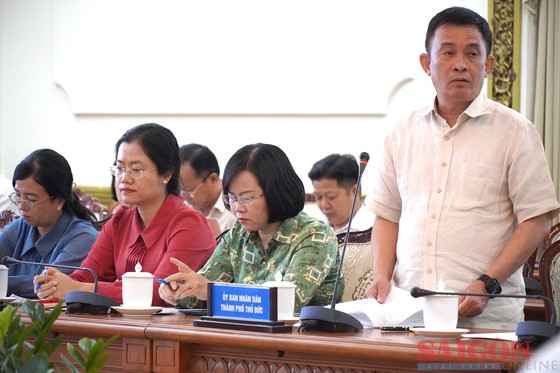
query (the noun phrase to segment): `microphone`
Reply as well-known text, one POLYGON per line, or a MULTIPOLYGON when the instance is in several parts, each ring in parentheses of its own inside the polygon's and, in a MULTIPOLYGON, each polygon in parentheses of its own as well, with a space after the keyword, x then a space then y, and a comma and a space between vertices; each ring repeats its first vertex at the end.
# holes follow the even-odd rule
POLYGON ((538 347, 559 332, 560 330, 556 325, 557 316, 555 306, 552 300, 545 296, 537 294, 518 295, 510 294, 498 294, 476 293, 457 292, 437 291, 433 291, 417 287, 413 287, 410 291, 411 296, 415 298, 436 295, 472 296, 478 296, 492 298, 498 297, 505 298, 540 299, 548 303, 551 309, 551 316, 549 322, 537 321, 532 320, 520 322, 517 327, 516 334, 520 343, 532 347, 538 347))
POLYGON ((342 250, 336 278, 333 290, 333 295, 330 308, 319 306, 306 306, 301 309, 300 316, 301 325, 299 330, 314 330, 330 332, 342 332, 355 331, 363 329, 363 325, 359 320, 352 316, 336 309, 336 296, 342 274, 342 269, 352 221, 358 193, 360 189, 360 184, 363 172, 370 158, 367 152, 360 153, 359 170, 356 184, 357 186, 354 195, 342 250))
POLYGON ((359 172, 360 178, 363 173, 366 166, 370 158, 369 154, 367 152, 363 152, 360 154, 359 163, 359 168, 360 166, 359 172))
POLYGON ((83 291, 69 291, 65 297, 65 301, 67 306, 66 313, 107 314, 112 306, 120 306, 117 302, 110 298, 97 293, 98 289, 98 279, 96 274, 91 268, 73 266, 58 264, 53 264, 25 261, 21 261, 9 256, 4 256, 1 263, 7 266, 14 264, 25 264, 43 266, 48 266, 56 268, 62 268, 67 269, 88 271, 92 276, 94 280, 94 285, 93 292, 83 291))

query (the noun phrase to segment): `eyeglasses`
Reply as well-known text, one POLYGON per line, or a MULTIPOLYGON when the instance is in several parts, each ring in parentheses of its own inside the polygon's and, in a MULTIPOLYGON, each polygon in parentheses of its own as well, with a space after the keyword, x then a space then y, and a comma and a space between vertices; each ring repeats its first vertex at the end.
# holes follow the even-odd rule
POLYGON ((34 201, 23 199, 14 192, 14 193, 10 194, 9 197, 10 201, 17 207, 21 210, 28 210, 33 211, 34 207, 42 203, 55 198, 56 197, 52 197, 52 196, 40 201, 34 201))
POLYGON ((198 186, 193 190, 191 191, 187 191, 183 189, 181 192, 182 194, 187 196, 191 198, 194 198, 197 192, 207 179, 207 177, 203 179, 202 180, 198 186))
POLYGON ((236 197, 230 194, 224 195, 222 197, 225 204, 232 206, 238 203, 244 206, 248 206, 251 205, 254 200, 261 198, 264 196, 264 192, 263 194, 257 196, 251 197, 253 196, 244 196, 236 197))
POLYGON ((130 168, 128 169, 124 167, 114 165, 110 167, 110 171, 113 176, 115 176, 122 177, 125 173, 129 176, 134 179, 139 179, 143 177, 144 172, 154 171, 156 169, 148 170, 144 170, 137 168, 130 168))

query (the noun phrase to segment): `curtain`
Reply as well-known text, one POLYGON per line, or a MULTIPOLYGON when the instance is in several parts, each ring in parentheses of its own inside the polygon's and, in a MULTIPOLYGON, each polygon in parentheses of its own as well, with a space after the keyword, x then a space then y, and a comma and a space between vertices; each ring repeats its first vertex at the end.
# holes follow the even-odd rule
MULTIPOLYGON (((532 71, 533 75, 527 78, 529 98, 528 96, 529 105, 528 116, 534 123, 542 137, 549 166, 558 197, 560 197, 560 61, 560 1, 554 0, 542 0, 538 1, 525 1, 524 5, 535 12, 536 21, 535 38, 528 37, 528 51, 536 51, 535 67, 532 71)), ((558 216, 554 222, 559 221, 558 216)))

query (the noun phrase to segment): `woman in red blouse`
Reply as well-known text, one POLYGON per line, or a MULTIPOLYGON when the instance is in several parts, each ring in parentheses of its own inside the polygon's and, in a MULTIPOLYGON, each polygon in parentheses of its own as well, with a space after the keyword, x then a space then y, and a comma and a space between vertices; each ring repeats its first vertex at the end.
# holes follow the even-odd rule
MULTIPOLYGON (((177 268, 170 262, 169 257, 179 258, 193 268, 200 269, 214 251, 216 243, 208 223, 203 214, 185 205, 180 196, 180 162, 176 138, 169 129, 154 123, 149 123, 134 127, 126 132, 116 144, 116 163, 111 168, 124 205, 119 209, 103 227, 101 232, 81 266, 91 268, 98 276, 98 292, 122 304, 122 284, 121 277, 124 273, 134 271, 137 263, 141 264, 143 272, 150 272, 157 278, 164 278, 176 272, 177 268)), ((63 299, 69 290, 93 291, 93 277, 86 271, 77 270, 68 276, 54 268, 48 267, 45 275, 35 276, 34 284, 41 284, 37 291, 38 298, 63 299)), ((153 282, 153 305, 158 306, 166 305, 158 293, 159 283, 153 282)))

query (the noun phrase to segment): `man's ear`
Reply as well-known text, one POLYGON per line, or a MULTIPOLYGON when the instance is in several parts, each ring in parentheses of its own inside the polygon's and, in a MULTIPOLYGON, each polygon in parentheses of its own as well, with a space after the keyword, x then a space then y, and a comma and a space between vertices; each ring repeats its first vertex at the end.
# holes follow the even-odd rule
POLYGON ((486 60, 485 67, 485 77, 487 77, 492 73, 493 67, 495 63, 495 59, 494 56, 488 56, 486 60))
POLYGON ((213 183, 217 182, 221 183, 221 181, 218 174, 215 172, 211 172, 213 173, 209 174, 207 178, 213 183))
POLYGON ((429 77, 431 75, 430 64, 430 56, 426 53, 422 53, 419 57, 420 65, 421 63, 422 68, 429 77))

